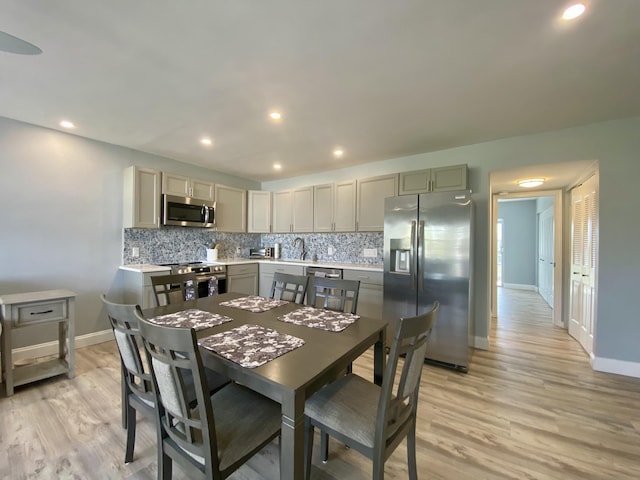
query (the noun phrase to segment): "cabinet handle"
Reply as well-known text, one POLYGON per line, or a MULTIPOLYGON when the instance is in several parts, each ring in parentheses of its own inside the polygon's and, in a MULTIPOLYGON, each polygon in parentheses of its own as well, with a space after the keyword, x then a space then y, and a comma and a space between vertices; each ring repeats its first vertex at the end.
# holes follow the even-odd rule
POLYGON ((39 315, 44 314, 51 313, 54 311, 51 309, 47 310, 38 312, 30 312, 30 315, 39 315))

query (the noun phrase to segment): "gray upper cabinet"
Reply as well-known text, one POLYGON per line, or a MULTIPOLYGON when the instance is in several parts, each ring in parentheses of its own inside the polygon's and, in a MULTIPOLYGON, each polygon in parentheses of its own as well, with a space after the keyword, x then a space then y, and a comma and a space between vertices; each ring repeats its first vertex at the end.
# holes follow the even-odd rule
POLYGON ((246 232, 247 204, 247 194, 246 190, 216 184, 215 195, 216 208, 215 212, 216 220, 216 230, 223 232, 234 232, 239 233, 246 232))
POLYGON ((187 197, 192 197, 205 200, 214 201, 215 197, 215 184, 210 182, 203 181, 180 175, 171 173, 163 172, 162 177, 162 193, 172 195, 187 197))
POLYGON ((247 227, 247 231, 250 233, 271 233, 271 192, 267 191, 254 191, 250 190, 248 193, 248 204, 247 227))
POLYGON ((399 195, 444 191, 463 190, 468 189, 468 169, 466 164, 407 172, 400 173, 399 195))
POLYGON ((356 180, 348 180, 332 184, 318 185, 314 187, 314 232, 346 232, 355 231, 356 225, 356 180))
POLYGON ((313 232, 313 187, 304 187, 299 189, 274 192, 272 195, 272 229, 274 233, 309 232, 313 232))
POLYGON ((398 174, 393 174, 363 179, 357 181, 357 231, 383 231, 384 227, 384 201, 386 197, 395 196, 398 194, 398 174))
POLYGON ((123 224, 124 228, 159 228, 160 224, 161 197, 160 193, 161 181, 161 172, 157 170, 133 166, 124 169, 123 200, 123 224))

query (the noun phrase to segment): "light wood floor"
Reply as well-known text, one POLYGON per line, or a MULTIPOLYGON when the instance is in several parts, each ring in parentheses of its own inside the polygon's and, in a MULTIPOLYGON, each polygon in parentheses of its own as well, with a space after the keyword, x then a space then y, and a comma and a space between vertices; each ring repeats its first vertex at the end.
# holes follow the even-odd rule
MULTIPOLYGON (((591 371, 586 354, 564 331, 551 326, 550 310, 536 293, 502 289, 499 294, 501 318, 492 326, 490 351, 475 351, 468 375, 426 365, 423 373, 418 430, 418 468, 420 479, 640 479, 640 380, 591 371)), ((72 380, 61 377, 17 388, 15 396, 0 399, 0 479, 155 479, 155 438, 152 424, 140 419, 134 463, 123 465, 125 434, 120 424, 119 367, 116 348, 112 342, 77 350, 77 377, 72 380)), ((338 443, 332 443, 330 460, 326 465, 314 459, 312 478, 318 480, 362 480, 370 478, 370 462, 338 443)), ((233 475, 232 479, 278 479, 279 475, 277 444, 271 444, 233 475)), ((404 442, 387 462, 386 471, 388 479, 407 479, 404 442)), ((354 366, 355 371, 370 379, 372 355, 367 353, 354 366)), ((181 480, 186 478, 177 466, 173 477, 181 480)))

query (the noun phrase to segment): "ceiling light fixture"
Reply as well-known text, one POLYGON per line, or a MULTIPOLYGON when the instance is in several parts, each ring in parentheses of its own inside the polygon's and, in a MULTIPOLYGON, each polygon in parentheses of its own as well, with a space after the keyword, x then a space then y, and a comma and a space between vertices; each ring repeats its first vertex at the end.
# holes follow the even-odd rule
POLYGON ((274 111, 269 114, 269 117, 274 120, 280 120, 282 117, 281 113, 274 111))
POLYGON ((528 179, 520 180, 517 182, 520 187, 527 188, 531 188, 536 187, 541 185, 545 182, 545 178, 530 178, 528 179))
POLYGON ((582 3, 577 3, 570 6, 564 10, 562 17, 565 20, 572 20, 582 15, 586 10, 586 6, 582 3))
POLYGON ((61 120, 63 121, 60 121, 59 125, 64 128, 71 129, 75 128, 75 124, 70 121, 66 120, 61 120))
POLYGON ((212 146, 213 144, 213 142, 211 138, 207 137, 203 137, 202 139, 201 137, 200 143, 206 146, 212 146))
POLYGON ((342 157, 344 155, 344 151, 340 148, 333 150, 333 155, 338 158, 342 157))
POLYGON ((282 167, 280 163, 274 163, 273 166, 274 169, 277 170, 281 170, 282 167))

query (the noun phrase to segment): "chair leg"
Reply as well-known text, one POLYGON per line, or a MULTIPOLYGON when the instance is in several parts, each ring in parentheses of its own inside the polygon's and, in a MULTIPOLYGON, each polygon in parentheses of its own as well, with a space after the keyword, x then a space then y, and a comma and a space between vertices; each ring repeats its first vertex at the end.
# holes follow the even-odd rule
POLYGON ((328 461, 329 447, 329 435, 325 432, 321 430, 320 432, 321 440, 321 458, 323 463, 326 463, 328 461))
POLYGON ((305 480, 310 480, 310 473, 311 469, 314 434, 314 428, 309 418, 305 416, 305 480))
POLYGON ((383 458, 375 457, 373 460, 373 467, 372 480, 384 480, 384 460, 383 458))
POLYGON ((417 480, 416 448, 416 426, 414 422, 411 429, 409 431, 407 437, 407 456, 408 466, 409 480, 417 480))
POLYGON ((158 446, 158 480, 172 480, 172 460, 169 456, 165 454, 161 446, 158 446))
POLYGON ((127 436, 125 458, 125 465, 133 461, 134 448, 135 444, 136 428, 136 410, 128 403, 125 409, 126 410, 127 426, 126 425, 127 436))

